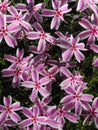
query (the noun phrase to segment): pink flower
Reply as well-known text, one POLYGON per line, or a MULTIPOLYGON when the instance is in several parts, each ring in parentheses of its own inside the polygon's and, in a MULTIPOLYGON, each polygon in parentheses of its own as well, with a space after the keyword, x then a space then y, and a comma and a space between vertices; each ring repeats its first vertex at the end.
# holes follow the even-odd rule
POLYGON ((61 124, 61 128, 63 128, 65 121, 65 119, 63 118, 65 118, 71 122, 74 123, 78 123, 78 121, 79 117, 73 113, 68 110, 70 109, 66 109, 66 106, 62 106, 58 108, 56 112, 56 118, 57 122, 61 124))
POLYGON ((14 6, 10 6, 8 9, 8 11, 9 11, 11 15, 7 15, 7 22, 13 23, 19 26, 20 28, 21 26, 23 30, 24 29, 28 30, 32 28, 30 24, 29 23, 25 21, 25 14, 22 14, 21 10, 18 14, 18 11, 17 10, 14 6))
POLYGON ((27 73, 26 75, 27 65, 24 64, 24 65, 13 68, 10 68, 10 67, 6 69, 4 69, 2 70, 3 76, 4 77, 12 77, 13 76, 12 84, 14 88, 19 87, 21 81, 22 79, 22 81, 27 79, 27 73))
POLYGON ((71 36, 70 40, 60 39, 62 38, 58 39, 57 40, 57 45, 61 47, 64 51, 63 50, 62 56, 63 62, 66 61, 70 61, 71 58, 74 54, 76 59, 78 62, 82 62, 80 61, 84 60, 84 56, 81 52, 80 50, 86 51, 84 50, 86 50, 84 46, 85 46, 84 43, 79 43, 79 36, 77 39, 72 36, 71 36))
POLYGON ((45 77, 41 78, 40 79, 39 72, 36 70, 32 70, 32 74, 31 72, 32 76, 32 81, 26 81, 22 82, 22 86, 29 88, 33 88, 32 92, 30 96, 31 101, 35 101, 36 97, 37 99, 38 91, 42 96, 46 97, 49 96, 49 92, 47 91, 45 87, 42 87, 45 85, 50 81, 46 78, 45 77))
POLYGON ((75 74, 72 74, 69 70, 64 67, 62 67, 61 69, 62 75, 63 73, 65 77, 66 76, 65 80, 64 80, 60 83, 61 89, 66 90, 66 88, 70 86, 74 87, 75 85, 75 87, 79 85, 83 84, 83 75, 82 77, 78 71, 75 72, 75 74))
POLYGON ((26 57, 22 57, 24 56, 24 51, 22 48, 20 51, 19 47, 16 51, 16 57, 14 56, 5 54, 4 56, 6 60, 12 63, 10 67, 11 68, 13 69, 19 67, 20 65, 20 67, 25 64, 26 64, 31 60, 32 56, 32 55, 26 57))
POLYGON ((34 40, 39 39, 38 48, 37 48, 40 53, 41 50, 45 50, 46 48, 46 41, 52 44, 54 44, 54 42, 55 38, 48 33, 43 30, 42 26, 38 23, 34 23, 33 25, 34 27, 37 31, 38 32, 32 31, 27 33, 27 38, 31 40, 34 40))
POLYGON ((81 40, 83 40, 87 38, 88 38, 87 44, 90 45, 88 44, 93 44, 95 42, 95 38, 97 38, 98 36, 98 18, 95 14, 92 22, 93 23, 90 22, 86 19, 82 18, 80 22, 79 23, 82 27, 86 29, 86 30, 80 33, 79 36, 81 40))
POLYGON ((8 9, 10 3, 9 0, 4 0, 3 2, 0 0, 0 10, 2 13, 6 13, 6 12, 8 9))
POLYGON ((58 0, 52 0, 52 6, 54 10, 52 10, 46 9, 42 10, 42 16, 49 17, 53 17, 51 24, 51 29, 55 28, 57 31, 60 25, 60 19, 64 21, 64 19, 63 14, 67 13, 71 11, 71 9, 68 9, 68 4, 65 4, 61 5, 61 8, 60 5, 60 1, 58 0))
POLYGON ((23 114, 28 118, 26 119, 21 122, 20 123, 21 127, 25 128, 25 127, 33 125, 33 129, 36 130, 41 129, 39 128, 43 125, 47 125, 51 126, 51 124, 53 128, 58 128, 59 126, 60 125, 56 122, 48 119, 49 118, 45 116, 41 116, 39 112, 39 108, 37 106, 33 106, 31 109, 25 108, 23 110, 23 114), (50 125, 49 123, 50 121, 50 125))
POLYGON ((26 128, 24 127, 31 126, 33 123, 33 129, 38 130, 39 125, 41 124, 45 125, 46 124, 46 120, 44 119, 47 119, 43 116, 41 116, 39 115, 39 111, 38 107, 34 106, 32 109, 24 108, 23 109, 23 114, 28 118, 26 119, 21 122, 20 123, 21 127, 26 128))
POLYGON ((84 86, 81 85, 80 87, 79 85, 77 89, 72 88, 74 87, 70 87, 66 88, 65 92, 66 90, 66 94, 67 93, 69 94, 65 96, 61 101, 61 103, 63 103, 66 107, 71 108, 69 109, 75 108, 75 113, 79 115, 80 115, 82 111, 82 106, 84 109, 85 105, 86 107, 88 103, 86 102, 92 102, 93 95, 87 94, 83 94, 83 90, 85 89, 84 86))
POLYGON ((0 113, 1 111, 0 118, 0 124, 1 124, 7 120, 9 116, 11 120, 12 118, 12 121, 16 122, 17 124, 20 119, 19 115, 14 112, 15 111, 21 110, 22 108, 20 106, 20 102, 16 102, 12 104, 12 97, 10 96, 6 97, 3 98, 4 106, 2 105, 0 105, 0 113))
POLYGON ((28 76, 27 71, 28 73, 28 66, 30 59, 31 61, 32 55, 26 57, 22 57, 24 56, 24 50, 21 50, 17 49, 16 53, 16 57, 11 55, 5 55, 6 60, 7 60, 12 63, 7 69, 3 69, 2 71, 3 75, 3 77, 12 77, 13 76, 12 84, 14 88, 18 87, 20 84, 21 80, 27 80, 28 76))
POLYGON ((97 9, 98 11, 97 6, 96 4, 98 4, 98 1, 96 0, 84 0, 86 1, 82 0, 79 0, 78 2, 77 9, 75 10, 80 11, 78 12, 85 10, 83 9, 91 8, 93 12, 97 15, 97 11, 98 13, 97 9))
POLYGON ((3 38, 4 38, 6 42, 8 45, 9 46, 15 48, 13 47, 17 46, 17 42, 15 38, 15 37, 12 36, 13 31, 14 32, 17 32, 19 30, 19 26, 17 24, 13 23, 9 25, 7 25, 6 15, 1 13, 0 11, 0 42, 1 42, 3 38))
POLYGON ((8 130, 8 128, 9 127, 16 126, 17 124, 17 123, 10 119, 7 119, 1 124, 0 125, 1 130, 8 130), (7 126, 8 126, 8 127, 7 127, 7 126))
POLYGON ((26 21, 29 21, 32 17, 33 15, 34 17, 37 21, 38 22, 42 22, 42 18, 40 14, 39 15, 39 11, 43 9, 45 5, 43 3, 39 3, 35 5, 34 6, 35 1, 33 0, 27 0, 27 5, 22 3, 18 3, 16 6, 16 7, 18 10, 26 12, 26 16, 25 17, 26 21))
POLYGON ((95 98, 92 104, 92 106, 89 105, 89 103, 86 107, 85 105, 85 109, 86 111, 84 113, 86 117, 84 121, 83 122, 84 125, 85 123, 90 125, 92 122, 93 120, 97 129, 98 127, 98 97, 96 98, 95 98))

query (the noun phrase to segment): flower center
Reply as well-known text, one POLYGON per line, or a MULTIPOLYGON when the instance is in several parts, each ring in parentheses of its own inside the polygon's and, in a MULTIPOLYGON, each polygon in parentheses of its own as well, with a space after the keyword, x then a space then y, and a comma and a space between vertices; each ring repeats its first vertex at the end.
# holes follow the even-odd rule
POLYGON ((0 30, 0 32, 3 36, 7 35, 8 30, 4 27, 3 26, 0 30))
POLYGON ((55 80, 55 79, 54 75, 48 73, 48 75, 49 79, 54 80, 55 80))
POLYGON ((17 59, 17 64, 22 64, 22 59, 17 59))
POLYGON ((98 113, 94 110, 96 109, 92 109, 91 111, 91 115, 96 115, 98 113))
POLYGON ((55 13, 57 14, 55 15, 59 17, 62 16, 62 12, 59 10, 58 9, 55 13))
POLYGON ((37 119, 38 120, 36 116, 32 116, 32 121, 35 123, 37 123, 37 119))
POLYGON ((21 21, 20 16, 17 15, 15 18, 16 21, 21 21))
POLYGON ((59 108, 57 113, 59 116, 63 116, 64 111, 61 109, 63 108, 59 108))
POLYGON ((11 113, 12 111, 11 112, 12 108, 13 107, 7 107, 6 110, 7 113, 11 113))
POLYGON ((98 29, 94 26, 93 25, 93 30, 92 31, 93 35, 96 34, 98 34, 98 29))
POLYGON ((72 74, 70 77, 71 79, 69 80, 74 81, 75 79, 75 78, 72 74))
POLYGON ((81 96, 76 94, 75 93, 74 98, 78 100, 81 96))
POLYGON ((21 73, 21 68, 17 68, 16 71, 16 75, 22 74, 21 73))
POLYGON ((40 87, 40 83, 38 82, 36 82, 36 89, 39 89, 40 87))
POLYGON ((76 51, 76 45, 74 43, 71 47, 72 51, 76 51))
POLYGON ((33 7, 32 10, 34 12, 36 12, 36 7, 33 7))
POLYGON ((47 37, 45 32, 43 30, 40 34, 40 36, 43 40, 44 39, 47 37))
POLYGON ((0 10, 2 11, 6 11, 7 7, 8 7, 6 3, 2 3, 4 4, 0 5, 0 10))

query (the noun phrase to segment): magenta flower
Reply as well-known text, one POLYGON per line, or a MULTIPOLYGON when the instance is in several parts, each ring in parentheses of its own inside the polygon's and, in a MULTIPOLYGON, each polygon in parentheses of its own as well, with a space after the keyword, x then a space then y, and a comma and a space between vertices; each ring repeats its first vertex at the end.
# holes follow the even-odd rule
POLYGON ((53 66, 55 67, 52 67, 47 70, 44 69, 43 73, 42 71, 42 76, 43 74, 48 81, 49 79, 49 82, 51 82, 55 80, 56 79, 55 76, 58 72, 59 71, 57 66, 53 66))
POLYGON ((82 77, 78 71, 75 72, 75 74, 72 74, 69 70, 64 67, 63 68, 62 66, 61 71, 64 75, 65 76, 66 76, 65 80, 64 80, 60 83, 61 89, 66 90, 66 88, 70 86, 74 87, 75 85, 75 87, 79 85, 83 84, 83 75, 82 77))
POLYGON ((1 130, 8 130, 8 127, 16 126, 17 125, 17 123, 10 119, 8 119, 1 124, 0 125, 1 130), (7 127, 7 126, 9 126, 7 127))
POLYGON ((22 109, 20 106, 20 102, 16 102, 12 104, 12 97, 10 96, 7 97, 5 97, 3 98, 4 106, 2 105, 0 105, 0 113, 1 111, 0 116, 0 124, 2 124, 4 122, 10 117, 11 120, 12 118, 12 121, 16 122, 17 124, 19 120, 20 122, 20 118, 18 114, 15 114, 17 113, 13 111, 17 111, 22 109))
POLYGON ((28 30, 32 28, 30 24, 29 23, 25 21, 25 14, 22 14, 21 10, 18 14, 18 12, 17 9, 13 6, 12 6, 8 8, 8 12, 9 11, 11 15, 7 15, 7 22, 13 23, 21 27, 24 27, 22 28, 28 30))
POLYGON ((13 79, 12 82, 14 88, 18 87, 20 84, 21 80, 27 80, 28 76, 28 71, 29 67, 28 66, 30 61, 32 57, 32 53, 30 56, 24 57, 23 58, 24 54, 24 50, 23 49, 21 50, 17 49, 16 52, 16 57, 11 55, 5 55, 6 60, 7 60, 12 63, 7 69, 3 69, 2 71, 3 75, 3 77, 12 77, 13 75, 13 79))
POLYGON ((46 41, 50 43, 54 44, 54 42, 55 38, 53 37, 48 33, 43 30, 42 26, 38 23, 34 23, 33 25, 34 27, 37 31, 38 32, 32 31, 27 33, 27 38, 31 40, 34 40, 39 39, 38 48, 37 48, 40 53, 41 50, 45 50, 46 46, 46 41))
POLYGON ((0 10, 2 13, 6 13, 6 12, 8 8, 10 3, 9 0, 4 0, 3 2, 0 0, 0 10))
POLYGON ((59 39, 58 38, 57 43, 60 43, 56 45, 60 46, 63 50, 65 50, 62 54, 62 56, 63 62, 68 61, 70 61, 71 58, 74 54, 76 59, 78 62, 82 62, 80 61, 84 60, 84 55, 79 51, 81 50, 85 51, 86 50, 85 47, 84 43, 79 43, 79 38, 77 38, 77 39, 72 36, 71 36, 70 40, 66 41, 68 40, 63 39, 59 39))
POLYGON ((23 49, 19 50, 19 47, 16 51, 16 57, 14 56, 5 54, 4 56, 6 60, 12 63, 10 67, 11 68, 13 69, 19 67, 20 65, 20 67, 25 64, 26 64, 31 60, 32 56, 32 55, 26 57, 22 57, 24 56, 24 50, 23 49))
POLYGON ((85 123, 90 125, 94 120, 94 122, 96 127, 98 128, 98 97, 96 98, 95 98, 92 104, 92 106, 89 105, 89 103, 86 107, 85 105, 85 110, 87 111, 84 112, 86 117, 84 121, 83 122, 84 125, 85 123))
POLYGON ((45 116, 41 116, 39 115, 39 111, 38 107, 34 106, 33 107, 32 109, 24 108, 23 109, 23 114, 28 118, 20 122, 20 126, 24 128, 29 126, 33 125, 33 129, 36 130, 38 130, 41 124, 42 125, 46 125, 47 124, 46 119, 46 117, 45 116))
POLYGON ((21 11, 25 11, 26 12, 26 16, 25 17, 26 21, 29 21, 32 17, 33 15, 34 17, 37 21, 38 22, 42 22, 42 18, 40 14, 39 13, 40 10, 44 8, 45 5, 43 3, 39 3, 35 5, 34 6, 35 1, 33 0, 27 0, 27 5, 22 3, 18 3, 16 6, 17 9, 21 11))
POLYGON ((51 24, 51 29, 55 28, 57 31, 60 25, 60 19, 64 21, 64 19, 63 15, 66 13, 70 12, 71 10, 72 9, 68 9, 68 4, 65 4, 61 5, 61 8, 60 5, 60 1, 58 0, 52 0, 52 6, 54 10, 44 9, 42 11, 42 16, 49 17, 53 17, 51 24))
POLYGON ((73 113, 69 111, 71 110, 69 108, 65 109, 67 108, 63 106, 57 108, 56 106, 53 106, 49 107, 45 113, 45 114, 48 118, 50 122, 51 125, 52 120, 56 121, 59 125, 58 129, 62 130, 65 122, 65 119, 63 118, 65 118, 70 121, 74 123, 78 123, 78 121, 79 117, 73 113))
POLYGON ((81 40, 88 38, 87 44, 93 44, 95 42, 95 38, 97 38, 98 36, 98 17, 95 15, 94 14, 93 23, 91 23, 86 19, 82 18, 80 22, 79 23, 82 27, 86 29, 86 30, 80 33, 79 36, 81 40))
POLYGON ((85 89, 84 86, 81 85, 80 87, 79 85, 77 89, 75 89, 71 87, 66 88, 65 92, 66 90, 66 94, 67 93, 69 94, 65 96, 61 101, 61 103, 62 103, 66 106, 71 109, 71 108, 75 108, 75 113, 79 115, 80 115, 82 111, 82 106, 84 109, 84 103, 87 107, 87 102, 92 102, 93 95, 87 94, 83 94, 83 90, 85 89))
POLYGON ((41 75, 43 75, 46 80, 47 78, 48 84, 46 84, 46 89, 49 90, 47 91, 51 93, 52 87, 52 83, 56 81, 56 78, 55 77, 58 72, 59 71, 58 66, 55 66, 48 69, 49 70, 44 69, 41 73, 41 75))
POLYGON ((22 82, 22 86, 29 88, 33 88, 32 92, 30 96, 31 101, 33 101, 37 98, 38 92, 43 96, 46 97, 50 94, 49 93, 46 89, 47 88, 43 87, 45 85, 50 81, 46 78, 45 77, 41 78, 39 76, 39 72, 36 70, 32 70, 32 74, 31 72, 32 76, 32 81, 26 81, 22 82))
POLYGON ((13 32, 17 32, 19 30, 19 26, 17 24, 13 23, 9 25, 7 25, 6 15, 1 13, 0 11, 0 42, 1 42, 3 38, 4 38, 6 42, 8 45, 9 46, 15 48, 13 47, 17 46, 17 41, 16 40, 12 35, 13 32))
POLYGON ((91 8, 93 12, 97 15, 98 9, 96 4, 98 4, 98 1, 96 0, 89 0, 83 1, 85 0, 79 0, 78 2, 77 9, 75 9, 79 12, 82 11, 87 8, 91 8))
POLYGON ((61 126, 62 130, 65 122, 65 119, 63 118, 65 118, 71 122, 74 123, 78 123, 78 121, 79 117, 73 113, 69 111, 70 110, 65 108, 67 107, 63 106, 62 106, 58 108, 56 112, 56 118, 57 122, 61 124, 61 126))
POLYGON ((21 81, 22 79, 22 81, 27 79, 27 73, 26 75, 27 65, 25 64, 17 67, 16 68, 16 64, 13 68, 10 67, 6 69, 3 69, 2 71, 3 75, 1 76, 6 77, 12 77, 13 76, 12 84, 14 88, 19 87, 21 81))

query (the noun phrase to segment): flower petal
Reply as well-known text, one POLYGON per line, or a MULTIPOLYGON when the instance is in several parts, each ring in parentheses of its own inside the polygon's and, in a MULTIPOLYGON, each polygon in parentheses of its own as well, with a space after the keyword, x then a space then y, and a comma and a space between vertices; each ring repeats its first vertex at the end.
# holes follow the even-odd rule
POLYGON ((49 96, 49 92, 45 89, 47 88, 41 87, 39 90, 40 94, 45 97, 49 96))
POLYGON ((33 116, 32 112, 27 108, 24 107, 22 111, 25 116, 28 117, 28 118, 33 116))
POLYGON ((37 32, 32 31, 32 32, 27 33, 27 38, 31 40, 35 40, 40 38, 40 34, 37 32))
POLYGON ((58 10, 59 6, 59 1, 57 0, 52 0, 52 5, 54 10, 58 10))
POLYGON ((6 107, 10 107, 10 106, 12 102, 12 97, 10 96, 6 97, 4 97, 3 100, 4 104, 6 107))
POLYGON ((20 119, 19 115, 14 112, 11 112, 9 115, 12 120, 17 123, 18 123, 18 122, 20 119))
POLYGON ((21 110, 20 103, 21 102, 16 102, 11 105, 11 106, 14 111, 21 110))
POLYGON ((33 116, 38 116, 39 114, 39 110, 37 106, 34 106, 33 109, 33 116))
POLYGON ((42 16, 51 17, 53 17, 55 15, 55 11, 53 10, 43 9, 42 12, 42 16))
POLYGON ((5 40, 8 45, 9 46, 13 48, 16 46, 17 46, 17 42, 15 38, 10 34, 8 32, 7 36, 6 34, 4 38, 5 40))
POLYGON ((30 119, 25 119, 27 120, 22 120, 24 121, 20 122, 20 125, 22 128, 27 127, 33 124, 32 120, 30 119))
POLYGON ((92 98, 95 96, 88 94, 82 94, 81 96, 81 100, 89 102, 92 102, 92 98))
POLYGON ((97 96, 94 100, 92 106, 94 110, 95 108, 95 111, 98 107, 98 100, 97 96))
POLYGON ((9 77, 14 75, 15 74, 15 70, 13 69, 3 69, 2 71, 3 75, 1 76, 5 77, 9 77))
POLYGON ((26 81, 22 82, 22 85, 20 85, 28 88, 32 88, 35 87, 35 83, 31 81, 26 81))
POLYGON ((79 34, 80 39, 82 40, 88 38, 92 32, 88 30, 84 31, 79 34))
POLYGON ((9 55, 5 54, 4 57, 5 57, 7 61, 14 63, 17 59, 17 58, 11 55, 9 55))
POLYGON ((37 22, 36 21, 33 25, 33 26, 38 32, 42 32, 43 30, 42 26, 37 22))
POLYGON ((66 62, 70 60, 73 54, 72 50, 70 49, 66 50, 62 55, 62 58, 64 62, 66 62))
POLYGON ((77 9, 75 9, 79 12, 83 10, 84 6, 84 1, 83 0, 79 0, 78 2, 77 9))
POLYGON ((65 118, 74 123, 78 123, 78 121, 76 121, 80 118, 74 114, 69 112, 65 112, 64 115, 65 118))
POLYGON ((74 96, 72 95, 67 95, 69 96, 64 96, 66 97, 62 98, 60 102, 66 104, 71 103, 69 102, 73 102, 74 98, 74 96))
POLYGON ((92 29, 92 24, 87 20, 82 18, 80 22, 79 23, 80 25, 86 29, 92 30, 93 28, 92 29))

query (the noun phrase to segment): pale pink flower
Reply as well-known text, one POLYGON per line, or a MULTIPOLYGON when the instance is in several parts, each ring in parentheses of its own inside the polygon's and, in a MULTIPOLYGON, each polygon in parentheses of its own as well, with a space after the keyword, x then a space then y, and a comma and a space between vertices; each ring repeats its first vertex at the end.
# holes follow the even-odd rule
POLYGON ((68 4, 66 4, 60 5, 60 1, 58 0, 52 0, 52 6, 54 10, 44 9, 42 11, 42 16, 49 17, 53 17, 51 24, 51 29, 55 28, 57 31, 60 25, 60 20, 65 21, 63 16, 66 12, 67 13, 71 11, 71 9, 68 9, 68 4))

